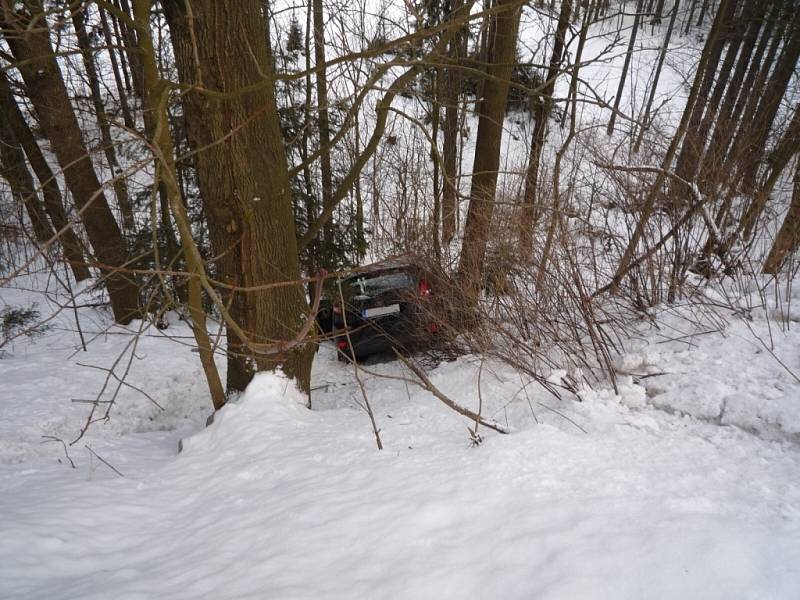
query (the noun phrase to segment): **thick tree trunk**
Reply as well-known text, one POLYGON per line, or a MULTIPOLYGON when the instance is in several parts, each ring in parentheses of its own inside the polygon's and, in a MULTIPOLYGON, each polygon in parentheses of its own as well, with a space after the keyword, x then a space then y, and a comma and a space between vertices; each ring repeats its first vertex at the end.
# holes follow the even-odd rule
POLYGON ((71 15, 87 76, 92 100, 101 134, 101 143, 113 178, 113 187, 126 230, 131 231, 135 228, 133 211, 129 199, 126 182, 121 176, 121 170, 117 158, 113 139, 111 135, 110 124, 101 95, 100 84, 94 60, 94 50, 91 45, 85 26, 85 16, 81 10, 77 10, 71 15))
MULTIPOLYGON (((5 73, 0 72, 0 110, 6 119, 2 129, 7 128, 23 149, 41 187, 46 212, 52 224, 57 231, 63 230, 68 222, 60 188, 56 177, 38 145, 14 97, 5 73)), ((60 238, 65 257, 69 263, 75 280, 79 282, 89 278, 91 274, 85 263, 85 258, 81 241, 71 227, 64 231, 60 238)))
MULTIPOLYGON (((224 5, 212 0, 167 0, 162 2, 175 46, 177 66, 182 83, 205 88, 191 90, 182 96, 190 144, 199 152, 196 156, 199 184, 220 276, 228 283, 250 289, 232 292, 229 313, 255 344, 292 340, 301 330, 309 309, 301 283, 255 290, 259 286, 300 279, 300 269, 287 164, 273 87, 263 79, 271 74, 260 0, 242 0, 224 5)), ((229 325, 227 388, 228 396, 244 390, 256 371, 280 368, 304 390, 309 389, 313 347, 306 343, 279 355, 263 355, 252 351, 229 325)))
POLYGON ((537 221, 537 196, 540 164, 548 127, 548 122, 553 105, 553 95, 556 81, 561 67, 565 43, 565 36, 570 23, 573 0, 562 0, 556 31, 554 44, 543 88, 537 95, 533 112, 534 124, 526 176, 519 231, 520 247, 523 255, 528 256, 532 249, 533 232, 537 221))
POLYGON ((469 206, 465 227, 459 270, 465 293, 465 307, 474 306, 479 298, 482 280, 485 254, 494 207, 502 137, 509 85, 516 53, 516 42, 522 4, 517 0, 498 0, 496 6, 501 10, 493 15, 487 36, 490 41, 488 45, 487 77, 484 81, 480 109, 469 206))
MULTIPOLYGON (((67 93, 49 38, 49 31, 39 25, 45 20, 36 18, 24 9, 15 12, 16 1, 2 0, 0 4, 4 36, 14 56, 41 124, 62 169, 68 186, 78 207, 83 211, 83 222, 96 256, 107 267, 124 267, 127 260, 127 251, 122 233, 111 211, 95 172, 67 93)), ((134 280, 119 272, 107 273, 106 282, 115 320, 125 325, 139 315, 138 289, 134 280)))

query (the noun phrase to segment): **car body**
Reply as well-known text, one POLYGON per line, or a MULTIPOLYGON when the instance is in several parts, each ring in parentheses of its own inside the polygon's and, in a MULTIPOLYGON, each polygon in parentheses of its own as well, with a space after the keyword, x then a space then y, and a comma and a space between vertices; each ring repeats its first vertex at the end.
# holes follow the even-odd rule
POLYGON ((405 256, 386 260, 361 268, 355 274, 339 279, 336 283, 333 311, 336 334, 335 341, 340 359, 355 358, 360 360, 374 354, 391 352, 395 349, 408 352, 428 343, 437 329, 430 312, 430 299, 432 292, 429 278, 412 257, 405 256))

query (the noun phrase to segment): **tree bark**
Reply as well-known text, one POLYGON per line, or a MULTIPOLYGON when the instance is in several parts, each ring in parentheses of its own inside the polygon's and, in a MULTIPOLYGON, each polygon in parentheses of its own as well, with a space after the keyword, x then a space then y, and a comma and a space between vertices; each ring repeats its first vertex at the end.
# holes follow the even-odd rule
MULTIPOLYGON (((134 91, 139 98, 143 98, 144 90, 144 79, 142 61, 140 57, 139 45, 137 33, 135 29, 130 27, 122 19, 118 19, 112 15, 111 17, 116 30, 118 22, 122 41, 123 41, 126 48, 126 52, 134 91)), ((119 8, 127 15, 131 15, 131 10, 128 0, 119 0, 119 8)))
MULTIPOLYGON (((15 11, 17 3, 10 0, 0 0, 4 36, 14 56, 40 123, 63 171, 66 182, 76 204, 83 212, 83 223, 97 259, 109 267, 123 267, 127 261, 127 249, 122 233, 111 211, 95 172, 74 113, 50 42, 48 29, 42 26, 46 21, 24 8, 15 11)), ((106 282, 115 321, 125 325, 139 315, 138 289, 134 280, 117 271, 107 273, 106 282)), ((33 0, 26 5, 36 10, 42 10, 37 1, 33 0)))
MULTIPOLYGON (((765 87, 769 83, 775 61, 779 54, 779 50, 784 49, 786 45, 784 37, 791 14, 783 9, 778 17, 778 27, 773 34, 771 43, 764 60, 757 72, 751 86, 745 88, 734 108, 733 114, 738 116, 738 127, 735 132, 724 156, 723 169, 732 173, 736 173, 744 160, 746 154, 745 149, 752 140, 753 123, 755 123, 757 112, 766 92, 765 87)), ((734 190, 738 185, 738 177, 728 177, 729 187, 734 190)))
MULTIPOLYGON (((230 315, 255 344, 291 340, 302 330, 308 310, 302 283, 254 290, 256 286, 299 280, 300 270, 287 162, 273 88, 263 81, 272 74, 264 32, 265 28, 260 0, 242 0, 224 5, 212 0, 166 0, 162 3, 176 50, 176 61, 181 82, 194 87, 182 96, 190 144, 196 149, 199 185, 220 277, 228 283, 251 289, 236 291, 228 298, 230 315)), ((227 396, 243 391, 257 371, 281 369, 304 390, 309 391, 313 346, 304 343, 276 356, 254 353, 229 324, 227 331, 227 396)))
POLYGON ((479 119, 469 205, 459 266, 459 271, 465 294, 464 302, 467 308, 475 305, 479 298, 482 281, 485 254, 494 207, 502 137, 509 85, 516 53, 516 43, 522 3, 518 0, 498 0, 496 5, 500 10, 492 16, 487 38, 491 41, 488 45, 487 76, 484 81, 479 110, 479 119))
POLYGON ((761 179, 758 190, 744 214, 740 223, 740 229, 745 240, 750 238, 758 220, 767 204, 769 197, 781 174, 794 156, 800 149, 800 105, 796 105, 793 117, 785 132, 771 153, 767 162, 769 168, 761 179))

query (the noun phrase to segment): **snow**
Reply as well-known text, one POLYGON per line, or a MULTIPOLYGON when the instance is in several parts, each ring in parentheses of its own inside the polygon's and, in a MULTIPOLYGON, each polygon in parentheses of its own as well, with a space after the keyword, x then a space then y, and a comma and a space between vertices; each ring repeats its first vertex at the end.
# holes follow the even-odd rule
MULTIPOLYGON (((580 399, 558 400, 531 386, 505 365, 467 356, 429 369, 432 382, 454 400, 477 410, 479 369, 484 414, 512 427, 510 436, 479 429, 484 442, 473 448, 466 428, 474 426, 415 384, 377 376, 410 377, 398 363, 373 361, 362 375, 386 450, 378 452, 351 368, 336 361, 333 348, 324 344, 315 360, 313 406, 280 374, 259 374, 239 400, 223 408, 209 428, 203 426, 211 407, 195 355, 176 341, 189 330, 174 318, 167 337, 152 329, 142 340, 131 379, 167 409, 162 412, 133 389, 122 389, 109 423, 98 423, 68 452, 78 468, 70 469, 60 443, 41 444, 40 435, 55 435, 69 442, 84 421, 87 408, 68 399, 95 396, 106 374, 74 363, 110 364, 130 339, 118 326, 77 355, 66 312, 41 339, 19 341, 1 362, 0 477, 0 596, 7 598, 420 598, 794 598, 800 586, 800 455, 797 439, 800 386, 772 355, 798 373, 798 329, 767 321, 776 311, 753 309, 750 323, 718 307, 709 316, 725 327, 706 335, 707 322, 689 319, 699 309, 687 305, 658 313, 615 364, 620 374, 617 388, 583 389, 580 399), (771 323, 774 348, 771 355, 748 330, 764 336, 771 323), (84 443, 125 476, 121 477, 85 450, 84 443)), ((83 308, 82 319, 100 329, 107 321, 96 309, 83 308)), ((3 289, 4 301, 30 298, 32 293, 3 289)), ((565 374, 558 368, 547 376, 556 382, 565 374)))

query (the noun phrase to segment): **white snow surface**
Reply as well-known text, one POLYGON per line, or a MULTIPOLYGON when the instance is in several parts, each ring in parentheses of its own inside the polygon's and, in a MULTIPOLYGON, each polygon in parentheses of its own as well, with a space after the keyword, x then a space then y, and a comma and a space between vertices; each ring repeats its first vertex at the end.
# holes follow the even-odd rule
MULTIPOLYGON (((162 412, 132 388, 122 388, 109 423, 98 423, 68 451, 78 468, 70 469, 60 443, 41 443, 41 434, 73 440, 85 418, 87 406, 69 400, 96 396, 106 374, 74 363, 110 365, 131 337, 117 327, 72 357, 78 341, 64 312, 41 339, 17 341, 0 363, 0 592, 2 599, 281 598, 797 598, 800 587, 800 449, 797 436, 800 404, 798 328, 789 311, 781 321, 772 310, 751 309, 748 324, 756 334, 775 341, 770 354, 732 311, 715 313, 723 329, 708 334, 705 322, 689 325, 690 306, 665 309, 618 360, 619 389, 583 390, 581 400, 548 396, 505 366, 468 356, 430 369, 431 380, 456 401, 477 410, 479 370, 484 415, 513 428, 508 436, 480 429, 484 442, 473 448, 466 429, 473 425, 415 385, 363 373, 385 449, 378 452, 351 368, 337 362, 332 348, 324 344, 315 360, 313 410, 305 408, 305 398, 280 374, 259 374, 239 400, 223 408, 210 428, 203 425, 211 409, 196 356, 178 342, 189 330, 177 321, 163 334, 148 329, 128 378, 166 408, 162 412), (89 453, 85 444, 122 474, 117 474, 89 453)), ((375 374, 408 376, 396 362, 366 365, 375 374)), ((87 330, 108 323, 94 308, 80 311, 87 330)), ((17 303, 31 293, 4 289, 3 302, 17 303)))

